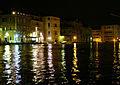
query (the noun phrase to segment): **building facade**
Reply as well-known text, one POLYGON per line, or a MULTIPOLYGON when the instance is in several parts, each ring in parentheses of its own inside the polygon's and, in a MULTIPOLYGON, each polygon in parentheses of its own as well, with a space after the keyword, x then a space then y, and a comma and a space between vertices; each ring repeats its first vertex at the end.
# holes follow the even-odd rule
POLYGON ((48 42, 58 42, 58 39, 60 35, 60 18, 51 16, 45 16, 44 18, 43 16, 44 27, 44 31, 45 35, 44 33, 45 37, 45 41, 48 42))
POLYGON ((14 12, 16 11, 12 12, 11 14, 6 14, 0 15, 0 28, 2 29, 2 33, 1 40, 3 42, 15 43, 22 42, 26 42, 27 41, 27 37, 29 36, 30 25, 30 21, 31 19, 29 15, 25 15, 24 13, 14 12))
POLYGON ((91 33, 91 29, 89 28, 82 27, 84 26, 80 23, 81 22, 76 21, 64 21, 62 22, 61 31, 61 35, 65 37, 65 39, 64 40, 69 43, 76 42, 89 42, 90 40, 91 35, 92 37, 91 33))
POLYGON ((102 34, 101 33, 102 41, 105 42, 116 41, 120 39, 120 25, 105 25, 101 26, 101 32, 102 34))
POLYGON ((10 14, 1 14, 0 17, 0 42, 3 43, 7 42, 9 43, 13 43, 30 42, 57 42, 58 40, 59 35, 60 37, 60 18, 55 17, 51 16, 39 16, 29 15, 24 13, 16 12, 18 11, 14 11, 10 14))
POLYGON ((32 42, 44 42, 44 25, 42 19, 42 17, 35 16, 31 16, 32 18, 30 24, 30 29, 31 27, 30 33, 30 37, 29 37, 32 42))
POLYGON ((92 30, 92 34, 93 42, 97 42, 95 41, 100 42, 101 42, 101 30, 97 30, 99 29, 95 30, 92 30))

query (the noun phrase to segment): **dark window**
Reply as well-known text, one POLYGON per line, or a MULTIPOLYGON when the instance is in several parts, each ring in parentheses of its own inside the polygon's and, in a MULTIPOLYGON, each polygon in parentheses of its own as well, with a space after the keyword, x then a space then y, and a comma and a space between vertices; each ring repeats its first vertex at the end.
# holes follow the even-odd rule
POLYGON ((55 35, 57 35, 57 31, 55 31, 55 35))
POLYGON ((48 31, 48 37, 50 35, 50 31, 48 31))
POLYGON ((55 24, 55 27, 57 27, 57 24, 55 24))
POLYGON ((39 26, 39 23, 36 23, 37 26, 39 26))
POLYGON ((50 27, 50 23, 48 23, 48 27, 50 27))
POLYGON ((11 22, 12 21, 11 16, 9 20, 11 22))
POLYGON ((50 20, 50 17, 48 17, 48 20, 50 20))
POLYGON ((6 22, 8 20, 6 18, 2 18, 2 22, 6 22))
POLYGON ((12 27, 10 27, 10 30, 12 30, 12 27))
POLYGON ((12 40, 12 37, 10 35, 10 40, 12 40))

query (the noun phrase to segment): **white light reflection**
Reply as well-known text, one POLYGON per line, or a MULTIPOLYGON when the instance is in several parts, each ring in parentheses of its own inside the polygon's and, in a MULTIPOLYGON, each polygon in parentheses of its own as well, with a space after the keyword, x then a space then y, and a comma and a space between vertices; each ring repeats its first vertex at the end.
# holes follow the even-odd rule
POLYGON ((73 71, 72 77, 73 75, 73 80, 78 84, 80 84, 81 81, 78 77, 77 73, 81 72, 78 70, 78 66, 77 63, 78 61, 77 56, 77 52, 76 43, 74 43, 74 49, 73 47, 74 53, 73 63, 74 67, 72 67, 73 71))
POLYGON ((11 56, 10 47, 11 46, 7 45, 5 47, 5 51, 3 57, 4 61, 5 60, 4 64, 5 62, 5 71, 3 72, 7 75, 4 77, 6 77, 8 81, 7 80, 7 84, 11 83, 11 81, 9 80, 11 72, 11 68, 10 70, 11 64, 11 58, 10 54, 11 56))
POLYGON ((33 50, 32 48, 33 56, 33 60, 32 58, 33 62, 33 70, 31 70, 35 73, 33 81, 36 83, 34 84, 38 84, 39 82, 43 82, 45 78, 45 74, 46 70, 45 69, 45 65, 44 52, 44 45, 40 44, 42 45, 33 45, 33 50))
POLYGON ((55 81, 51 81, 55 79, 54 74, 55 70, 53 64, 52 49, 52 44, 48 44, 48 59, 47 57, 48 65, 48 73, 50 74, 48 78, 45 79, 51 80, 48 82, 53 82, 55 81))
POLYGON ((21 80, 21 75, 19 75, 20 66, 19 65, 20 60, 19 51, 19 46, 17 45, 15 45, 15 47, 10 49, 10 47, 11 46, 7 45, 5 47, 5 52, 3 56, 3 59, 6 60, 5 63, 6 64, 5 67, 5 72, 4 72, 7 76, 6 75, 8 82, 7 80, 7 84, 18 84, 21 80))
POLYGON ((21 75, 19 74, 20 68, 19 62, 20 63, 21 62, 20 55, 19 45, 15 45, 14 51, 13 55, 14 53, 13 64, 14 65, 13 68, 14 68, 13 73, 15 74, 14 77, 14 83, 16 83, 16 84, 20 82, 21 80, 21 75))

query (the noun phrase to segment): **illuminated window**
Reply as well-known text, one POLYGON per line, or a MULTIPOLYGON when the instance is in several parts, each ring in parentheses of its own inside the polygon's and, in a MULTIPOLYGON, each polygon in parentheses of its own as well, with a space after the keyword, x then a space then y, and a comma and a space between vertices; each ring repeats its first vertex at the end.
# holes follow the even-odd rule
POLYGON ((7 20, 7 18, 2 18, 2 22, 6 22, 7 20))

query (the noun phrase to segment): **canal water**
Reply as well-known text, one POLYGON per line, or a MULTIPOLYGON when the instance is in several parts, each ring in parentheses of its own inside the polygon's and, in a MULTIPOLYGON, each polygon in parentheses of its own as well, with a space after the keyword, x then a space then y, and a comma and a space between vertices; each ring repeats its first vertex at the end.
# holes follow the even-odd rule
POLYGON ((92 43, 83 43, 85 44, 74 43, 70 45, 61 44, 61 45, 50 44, 46 45, 42 44, 26 44, 20 45, 22 44, 16 45, 1 45, 0 48, 0 85, 78 85, 112 85, 119 85, 120 83, 120 43, 114 43, 116 42, 110 43, 97 43, 99 42, 94 43, 90 42, 92 43))

